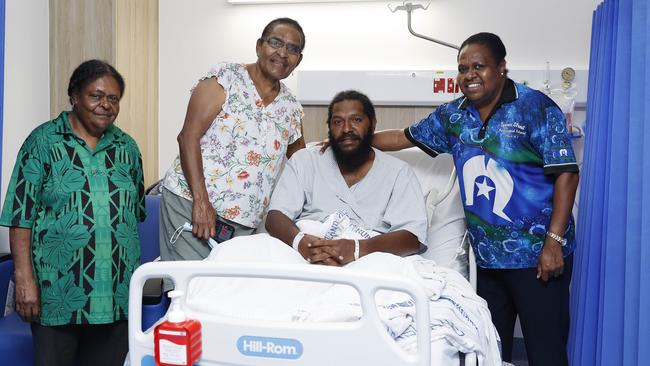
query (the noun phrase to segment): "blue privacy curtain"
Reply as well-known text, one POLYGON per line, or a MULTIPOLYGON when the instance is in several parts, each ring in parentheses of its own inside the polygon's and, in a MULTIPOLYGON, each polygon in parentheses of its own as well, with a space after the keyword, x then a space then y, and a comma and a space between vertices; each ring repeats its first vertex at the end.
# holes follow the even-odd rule
POLYGON ((571 331, 569 345, 571 365, 650 365, 650 49, 650 7, 647 0, 605 0, 595 11, 593 16, 584 161, 581 177, 580 207, 577 230, 579 246, 575 256, 571 306, 571 331))

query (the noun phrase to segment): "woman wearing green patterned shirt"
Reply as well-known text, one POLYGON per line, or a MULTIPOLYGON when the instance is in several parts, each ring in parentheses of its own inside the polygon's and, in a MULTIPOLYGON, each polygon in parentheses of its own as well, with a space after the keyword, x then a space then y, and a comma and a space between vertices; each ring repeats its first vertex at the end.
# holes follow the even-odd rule
POLYGON ((127 313, 128 309, 128 287, 131 275, 139 263, 140 250, 137 223, 145 219, 143 179, 140 152, 134 140, 114 125, 125 86, 122 76, 110 65, 102 61, 88 60, 76 68, 71 77, 68 89, 72 110, 63 112, 55 119, 44 123, 31 132, 19 151, 0 218, 0 225, 10 227, 10 245, 15 268, 16 310, 23 319, 31 322, 36 365, 122 365, 128 349, 127 313))

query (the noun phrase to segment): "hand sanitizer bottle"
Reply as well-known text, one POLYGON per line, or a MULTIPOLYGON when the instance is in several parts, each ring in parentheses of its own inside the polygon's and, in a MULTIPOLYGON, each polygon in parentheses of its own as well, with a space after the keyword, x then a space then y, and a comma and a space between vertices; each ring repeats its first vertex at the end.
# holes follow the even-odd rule
POLYGON ((201 329, 201 323, 197 320, 187 319, 181 307, 181 297, 185 294, 181 291, 174 290, 169 292, 168 296, 171 298, 171 303, 170 310, 167 315, 167 320, 157 325, 154 330, 154 339, 155 361, 157 366, 192 366, 200 357, 202 352, 201 329))

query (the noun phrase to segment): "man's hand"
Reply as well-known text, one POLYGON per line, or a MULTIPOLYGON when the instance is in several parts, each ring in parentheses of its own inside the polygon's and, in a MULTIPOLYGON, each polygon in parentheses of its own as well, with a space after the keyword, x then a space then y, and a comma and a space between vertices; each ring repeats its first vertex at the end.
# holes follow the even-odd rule
POLYGON ((207 240, 216 235, 216 212, 211 203, 207 200, 198 199, 193 201, 192 212, 192 231, 194 236, 207 240))
POLYGON ((354 240, 345 239, 333 240, 329 240, 319 239, 308 244, 309 256, 308 260, 312 262, 312 263, 321 261, 327 258, 330 258, 334 260, 340 265, 345 265, 353 261, 354 261, 354 240))
POLYGON ((564 263, 562 249, 561 245, 551 238, 550 237, 546 237, 543 248, 538 260, 537 271, 537 278, 546 281, 553 278, 558 277, 563 274, 564 263))
POLYGON ((323 239, 309 234, 305 234, 299 245, 299 252, 306 260, 312 264, 318 264, 334 266, 340 266, 339 262, 334 258, 333 254, 325 249, 320 248, 318 249, 312 248, 312 244, 318 242, 323 241, 323 239))
POLYGON ((331 243, 332 241, 323 239, 306 233, 299 245, 299 253, 309 262, 313 264, 320 264, 334 266, 340 266, 342 265, 339 260, 339 255, 335 249, 329 245, 325 245, 322 243, 331 243))
POLYGON ((16 274, 15 281, 15 299, 16 311, 24 321, 29 322, 36 320, 40 313, 40 301, 39 290, 34 277, 30 275, 24 277, 16 274))

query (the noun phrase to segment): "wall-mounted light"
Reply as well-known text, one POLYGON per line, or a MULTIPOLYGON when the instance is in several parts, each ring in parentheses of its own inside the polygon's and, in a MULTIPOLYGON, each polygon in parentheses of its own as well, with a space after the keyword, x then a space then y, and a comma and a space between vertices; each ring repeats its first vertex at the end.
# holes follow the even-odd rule
POLYGON ((266 4, 276 4, 299 3, 326 3, 349 2, 384 2, 387 0, 226 0, 231 4, 239 5, 266 4))

